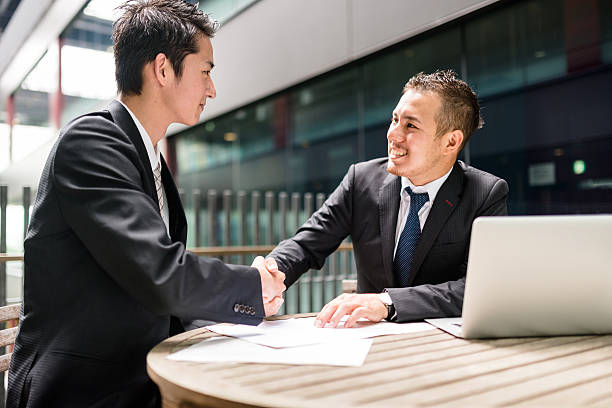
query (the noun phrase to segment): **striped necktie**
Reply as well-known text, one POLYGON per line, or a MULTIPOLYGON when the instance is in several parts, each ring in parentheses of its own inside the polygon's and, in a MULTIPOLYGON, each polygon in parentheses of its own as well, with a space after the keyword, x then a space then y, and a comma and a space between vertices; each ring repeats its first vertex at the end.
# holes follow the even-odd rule
POLYGON ((161 165, 159 161, 158 161, 157 165, 153 171, 158 201, 160 212, 163 218, 164 199, 163 194, 162 184, 161 177, 161 165))
POLYGON ((421 235, 421 231, 418 213, 424 204, 429 201, 429 197, 428 193, 413 193, 409 186, 404 189, 410 196, 409 211, 404 228, 399 238, 393 265, 394 273, 399 287, 406 287, 409 281, 411 270, 411 265, 417 244, 421 235))

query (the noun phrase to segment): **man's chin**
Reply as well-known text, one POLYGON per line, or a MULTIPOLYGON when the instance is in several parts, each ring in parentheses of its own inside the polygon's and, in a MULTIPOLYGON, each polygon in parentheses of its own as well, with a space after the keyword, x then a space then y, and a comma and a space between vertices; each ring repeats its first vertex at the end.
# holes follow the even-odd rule
POLYGON ((185 120, 181 122, 182 124, 190 127, 195 125, 197 124, 199 120, 199 115, 197 118, 193 118, 189 120, 185 120))
POLYGON ((389 159, 388 161, 386 170, 391 174, 398 176, 401 176, 401 174, 399 174, 399 170, 397 166, 389 159))

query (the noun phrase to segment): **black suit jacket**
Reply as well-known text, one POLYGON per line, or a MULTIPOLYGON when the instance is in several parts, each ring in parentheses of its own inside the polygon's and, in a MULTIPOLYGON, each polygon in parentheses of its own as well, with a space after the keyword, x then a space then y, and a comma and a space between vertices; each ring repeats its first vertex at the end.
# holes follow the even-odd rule
POLYGON ((437 194, 425 224, 413 259, 409 284, 407 288, 398 288, 393 273, 393 259, 396 229, 400 200, 401 178, 386 172, 387 157, 351 165, 342 182, 321 207, 297 232, 293 238, 281 242, 270 255, 276 259, 280 270, 286 273, 286 286, 290 285, 310 268, 321 269, 327 256, 335 250, 344 238, 350 235, 353 243, 358 276, 358 293, 377 293, 387 288, 398 314, 398 321, 408 321, 434 317, 456 316, 461 314, 467 260, 472 222, 477 216, 507 214, 506 202, 508 191, 507 183, 499 178, 458 161, 437 194))
POLYGON ((119 102, 113 101, 106 110, 82 116, 65 127, 50 154, 43 172, 25 244, 25 277, 22 316, 9 371, 7 407, 137 407, 158 406, 160 402, 156 387, 147 376, 145 358, 150 349, 169 336, 171 315, 189 320, 199 318, 237 323, 258 324, 265 315, 261 295, 261 284, 258 271, 251 267, 224 264, 218 260, 198 257, 185 250, 187 224, 178 193, 167 167, 163 162, 162 178, 168 200, 170 238, 160 214, 152 170, 142 139, 130 115, 119 102))

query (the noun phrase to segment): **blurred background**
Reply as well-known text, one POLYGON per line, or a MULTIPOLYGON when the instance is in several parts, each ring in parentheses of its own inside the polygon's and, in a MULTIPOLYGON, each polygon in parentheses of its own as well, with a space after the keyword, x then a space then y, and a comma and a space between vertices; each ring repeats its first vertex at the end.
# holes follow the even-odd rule
MULTIPOLYGON (((180 187, 190 226, 188 247, 273 244, 292 233, 338 184, 351 163, 386 156, 386 129, 405 82, 415 73, 453 68, 479 94, 485 126, 473 136, 462 154, 463 161, 506 179, 510 185, 509 206, 510 214, 560 214, 612 212, 612 97, 612 0, 385 0, 200 0, 199 7, 220 21, 221 28, 213 40, 216 67, 213 72, 218 97, 208 103, 199 124, 190 128, 172 125, 163 149, 180 187)), ((103 107, 116 96, 111 34, 120 0, 0 0, 0 163, 2 252, 22 253, 25 229, 44 161, 62 126, 78 115, 103 107)), ((21 301, 22 262, 0 263, 7 273, 6 296, 9 302, 21 301)), ((300 310, 318 307, 328 295, 324 294, 300 310)), ((249 262, 248 258, 226 257, 232 262, 249 262)), ((296 310, 300 309, 299 291, 296 310)))

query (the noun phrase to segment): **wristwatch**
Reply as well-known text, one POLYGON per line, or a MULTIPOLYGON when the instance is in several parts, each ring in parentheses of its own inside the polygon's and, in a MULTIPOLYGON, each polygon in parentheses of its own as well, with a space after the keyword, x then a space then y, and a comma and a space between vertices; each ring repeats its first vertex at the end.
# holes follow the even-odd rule
POLYGON ((379 296, 380 300, 386 305, 387 309, 387 315, 384 319, 388 321, 393 321, 396 317, 396 311, 392 301, 388 292, 386 291, 385 291, 379 294, 379 296))

